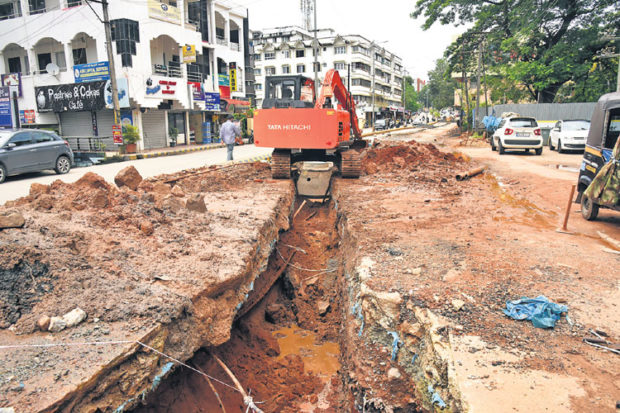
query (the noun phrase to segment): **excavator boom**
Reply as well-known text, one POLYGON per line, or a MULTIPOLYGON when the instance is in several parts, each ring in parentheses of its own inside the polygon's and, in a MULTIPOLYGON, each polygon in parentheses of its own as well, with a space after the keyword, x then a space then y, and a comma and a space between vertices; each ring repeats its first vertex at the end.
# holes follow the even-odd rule
POLYGON ((343 109, 350 113, 351 132, 355 140, 362 139, 362 131, 360 130, 354 99, 343 83, 338 71, 334 69, 330 69, 326 74, 322 84, 321 90, 315 106, 318 109, 324 108, 327 101, 332 95, 336 98, 343 109))

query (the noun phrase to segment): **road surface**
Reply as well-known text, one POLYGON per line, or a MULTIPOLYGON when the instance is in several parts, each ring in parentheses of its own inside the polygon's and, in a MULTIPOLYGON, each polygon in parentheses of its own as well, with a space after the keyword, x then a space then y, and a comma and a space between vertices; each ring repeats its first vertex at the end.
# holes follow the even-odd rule
MULTIPOLYGON (((168 173, 210 165, 223 163, 226 159, 226 148, 220 148, 196 152, 185 154, 99 165, 89 167, 75 168, 65 175, 58 175, 51 171, 47 171, 8 177, 6 181, 0 185, 0 204, 28 195, 32 183, 49 184, 58 179, 68 183, 75 182, 88 172, 93 172, 102 176, 109 182, 113 183, 113 179, 120 170, 132 165, 137 169, 144 178, 155 176, 164 173, 168 173)), ((258 148, 252 145, 235 146, 234 153, 235 160, 242 160, 257 156, 267 155, 271 153, 272 148, 258 148)))

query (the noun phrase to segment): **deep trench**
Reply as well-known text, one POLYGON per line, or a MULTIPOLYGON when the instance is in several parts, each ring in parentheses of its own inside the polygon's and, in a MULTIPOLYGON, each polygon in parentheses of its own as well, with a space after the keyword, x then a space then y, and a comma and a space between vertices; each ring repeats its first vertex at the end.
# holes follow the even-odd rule
MULTIPOLYGON (((229 341, 217 348, 201 348, 188 363, 216 379, 212 383, 224 405, 222 410, 213 391, 204 377, 186 368, 179 368, 161 383, 159 388, 135 412, 237 412, 246 410, 241 393, 217 381, 233 384, 211 355, 216 355, 228 366, 248 392, 265 412, 335 411, 350 411, 354 401, 345 384, 342 365, 341 341, 344 335, 343 290, 344 286, 343 265, 338 225, 338 214, 333 201, 324 203, 307 203, 293 219, 290 229, 282 233, 270 257, 267 269, 259 278, 268 278, 270 274, 283 273, 261 301, 234 323, 229 341), (290 263, 282 273, 282 267, 294 252, 290 263)), ((302 200, 297 199, 294 211, 301 205, 302 200)))

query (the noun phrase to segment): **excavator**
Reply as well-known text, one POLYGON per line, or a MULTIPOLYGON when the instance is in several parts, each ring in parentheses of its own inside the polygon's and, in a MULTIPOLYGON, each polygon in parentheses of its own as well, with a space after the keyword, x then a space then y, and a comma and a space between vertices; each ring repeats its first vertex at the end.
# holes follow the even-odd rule
POLYGON ((331 69, 325 75, 318 98, 315 94, 315 85, 312 79, 300 75, 272 76, 266 77, 264 98, 261 108, 254 113, 254 134, 256 147, 273 147, 271 166, 273 178, 286 179, 291 177, 292 166, 300 162, 304 165, 332 162, 339 170, 342 177, 357 178, 361 175, 361 161, 357 149, 365 147, 367 143, 362 138, 352 96, 343 83, 337 70, 331 69))

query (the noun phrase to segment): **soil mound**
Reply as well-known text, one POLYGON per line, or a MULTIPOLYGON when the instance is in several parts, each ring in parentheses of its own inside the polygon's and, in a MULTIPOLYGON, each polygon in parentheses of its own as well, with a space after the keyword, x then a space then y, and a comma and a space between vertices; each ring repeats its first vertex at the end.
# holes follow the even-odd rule
POLYGON ((413 140, 405 143, 399 142, 381 142, 379 147, 367 150, 363 157, 363 169, 368 176, 376 173, 393 172, 404 169, 412 171, 418 170, 420 167, 429 168, 452 166, 460 162, 453 154, 441 152, 434 144, 422 144, 413 140))

